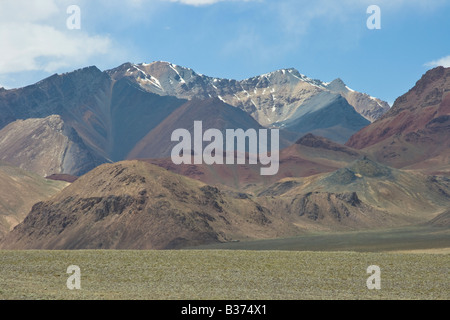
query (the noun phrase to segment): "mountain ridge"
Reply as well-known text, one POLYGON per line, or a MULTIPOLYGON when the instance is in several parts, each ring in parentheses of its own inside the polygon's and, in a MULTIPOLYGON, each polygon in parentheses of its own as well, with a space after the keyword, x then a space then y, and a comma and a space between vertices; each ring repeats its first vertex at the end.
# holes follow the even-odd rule
POLYGON ((399 168, 406 168, 422 170, 429 174, 438 173, 450 175, 449 155, 450 143, 450 68, 437 67, 426 72, 407 93, 397 98, 392 108, 378 120, 359 131, 350 138, 346 145, 366 152, 373 155, 380 162, 399 168))
POLYGON ((271 72, 241 80, 227 79, 211 77, 200 74, 189 68, 182 67, 169 62, 155 61, 151 63, 134 64, 129 62, 115 68, 104 71, 114 79, 125 77, 133 79, 145 90, 159 94, 176 96, 188 100, 195 98, 203 99, 216 97, 233 106, 240 108, 248 113, 264 126, 285 120, 305 101, 310 97, 322 91, 330 91, 344 96, 355 109, 359 113, 371 122, 389 109, 389 104, 366 94, 358 93, 344 85, 345 90, 337 90, 329 83, 307 77, 294 68, 279 69, 271 72), (287 90, 281 89, 283 85, 287 90))

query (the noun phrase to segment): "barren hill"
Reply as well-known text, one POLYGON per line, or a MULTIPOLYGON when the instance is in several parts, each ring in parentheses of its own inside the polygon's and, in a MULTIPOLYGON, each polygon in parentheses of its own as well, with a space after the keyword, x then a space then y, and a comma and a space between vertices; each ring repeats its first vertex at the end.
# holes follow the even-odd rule
MULTIPOLYGON (((447 209, 450 202, 450 179, 437 176, 427 176, 420 173, 395 169, 376 162, 366 157, 362 157, 348 166, 329 173, 303 178, 289 178, 279 181, 259 194, 262 196, 274 196, 279 197, 289 203, 303 198, 306 193, 312 199, 300 200, 310 204, 310 208, 306 207, 305 212, 321 212, 323 206, 318 198, 322 196, 322 202, 330 201, 330 195, 334 195, 339 198, 339 194, 346 194, 345 198, 349 200, 354 208, 358 208, 361 215, 360 218, 365 220, 368 226, 382 225, 391 226, 423 223, 432 219, 447 209), (315 197, 314 202, 311 197, 315 197)), ((339 213, 351 212, 344 209, 339 213)))
POLYGON ((450 68, 437 67, 425 73, 411 90, 396 100, 392 108, 381 118, 352 136, 345 145, 366 151, 378 161, 397 168, 419 169, 429 174, 450 174, 450 68))
POLYGON ((247 197, 232 196, 195 180, 171 173, 164 169, 140 161, 131 161, 102 165, 80 178, 64 190, 47 201, 36 204, 22 224, 16 227, 2 242, 1 247, 15 249, 165 249, 235 239, 275 237, 279 232, 288 233, 296 228, 287 223, 273 217, 270 211, 247 197))
POLYGON ((47 180, 37 175, 2 162, 0 162, 0 239, 9 231, 24 219, 36 202, 43 201, 55 194, 68 185, 66 182, 47 180))
POLYGON ((129 161, 102 165, 78 179, 72 184, 46 201, 35 204, 26 219, 0 241, 0 249, 166 249, 229 241, 286 237, 313 231, 335 231, 368 229, 423 224, 435 218, 438 224, 447 219, 446 215, 437 216, 447 210, 450 197, 450 179, 399 170, 385 166, 364 157, 337 171, 300 178, 285 178, 264 189, 258 194, 250 192, 237 192, 230 189, 212 186, 171 172, 163 168, 141 161, 129 161))

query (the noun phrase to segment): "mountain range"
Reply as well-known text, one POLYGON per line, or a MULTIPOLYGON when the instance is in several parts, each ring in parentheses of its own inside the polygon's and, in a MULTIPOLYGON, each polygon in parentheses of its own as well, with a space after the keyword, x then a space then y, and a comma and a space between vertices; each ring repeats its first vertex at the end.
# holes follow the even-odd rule
POLYGON ((0 225, 0 249, 172 249, 211 243, 294 236, 315 231, 328 232, 426 225, 440 230, 448 228, 448 209, 450 205, 450 68, 436 68, 428 71, 408 92, 397 99, 392 107, 369 95, 352 91, 340 78, 328 83, 308 78, 294 69, 284 69, 241 81, 209 77, 167 62, 156 62, 149 64, 126 64, 103 72, 93 67, 51 77, 24 88, 0 91, 0 160, 10 162, 0 167, 2 195, 0 202, 3 218, 0 225), (183 128, 191 132, 195 120, 202 120, 205 129, 245 129, 280 128, 280 169, 274 176, 260 176, 260 165, 240 164, 217 165, 193 164, 175 165, 169 157, 174 143, 169 139, 174 129, 183 128), (26 196, 26 206, 13 205, 12 201, 23 202, 26 196))
POLYGON ((313 133, 344 144, 351 135, 388 110, 389 106, 383 101, 349 89, 340 79, 328 83, 308 78, 294 69, 284 69, 241 81, 208 77, 171 63, 158 61, 150 64, 124 64, 114 69, 102 71, 95 67, 88 67, 68 73, 52 76, 30 86, 0 91, 0 131, 0 159, 35 172, 34 164, 30 164, 23 154, 28 152, 17 146, 27 145, 37 129, 40 138, 34 140, 45 141, 32 161, 40 164, 39 173, 43 175, 60 174, 82 175, 102 163, 144 157, 167 158, 171 132, 181 126, 190 127, 194 124, 186 119, 203 120, 207 129, 213 125, 219 128, 249 128, 278 127, 282 129, 282 147, 286 147, 306 133, 313 133), (49 161, 44 157, 53 153, 58 153, 49 161), (48 151, 45 146, 55 145, 54 150, 48 151), (57 120, 62 123, 48 126, 57 120), (51 129, 60 126, 64 129, 51 129))
POLYGON ((450 179, 431 177, 390 168, 363 157, 346 167, 331 173, 300 178, 285 178, 259 192, 238 192, 205 184, 142 161, 128 161, 102 165, 82 177, 46 201, 35 204, 24 221, 2 239, 0 248, 17 249, 173 249, 202 244, 293 236, 310 231, 342 231, 404 226, 430 222, 439 223, 444 217, 436 218, 447 210, 450 199, 450 179))
POLYGON ((377 119, 389 109, 389 105, 381 100, 362 93, 357 92, 347 87, 343 81, 339 78, 329 83, 307 77, 293 68, 279 70, 240 81, 210 77, 197 73, 191 69, 180 66, 167 62, 158 61, 150 64, 136 64, 126 63, 114 69, 106 71, 115 80, 125 78, 130 79, 146 91, 162 95, 175 96, 179 98, 191 100, 195 98, 203 100, 209 98, 217 97, 224 102, 241 109, 248 113, 263 126, 268 126, 289 119, 293 113, 312 97, 320 93, 327 92, 343 96, 354 108, 358 112, 371 122, 377 119))

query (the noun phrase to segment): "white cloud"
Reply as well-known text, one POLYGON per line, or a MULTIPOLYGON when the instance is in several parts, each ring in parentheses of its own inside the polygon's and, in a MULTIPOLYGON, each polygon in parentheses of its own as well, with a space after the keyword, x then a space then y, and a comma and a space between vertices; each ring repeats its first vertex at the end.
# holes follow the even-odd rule
POLYGON ((448 68, 446 67, 450 67, 450 55, 449 55, 433 61, 429 62, 428 62, 424 65, 428 67, 433 67, 442 66, 448 68))
POLYGON ((1 0, 0 5, 0 74, 28 71, 39 71, 54 72, 62 68, 82 65, 88 63, 89 59, 100 55, 104 55, 112 50, 112 42, 108 37, 91 35, 82 30, 68 30, 64 21, 69 17, 66 12, 67 6, 53 0, 1 0))
POLYGON ((59 10, 54 0, 35 0, 31 1, 23 0, 2 0, 0 3, 0 19, 1 23, 12 22, 33 22, 42 20, 50 18, 54 14, 58 13, 59 10))

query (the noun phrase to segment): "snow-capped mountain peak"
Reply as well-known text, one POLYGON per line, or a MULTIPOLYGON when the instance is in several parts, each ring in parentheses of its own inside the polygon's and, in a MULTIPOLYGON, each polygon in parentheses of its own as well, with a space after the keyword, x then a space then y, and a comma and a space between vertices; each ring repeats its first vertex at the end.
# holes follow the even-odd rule
POLYGON ((263 125, 268 125, 288 119, 305 101, 322 92, 332 92, 344 96, 355 109, 370 121, 374 120, 385 112, 389 107, 384 101, 371 99, 347 87, 343 81, 339 78, 329 83, 307 77, 294 68, 284 68, 242 80, 237 80, 205 76, 197 73, 194 70, 164 61, 157 61, 150 63, 133 64, 128 63, 106 72, 115 80, 127 78, 137 83, 143 90, 161 95, 168 95, 190 100, 194 98, 204 99, 213 98, 218 98, 226 103, 239 108, 247 112, 263 125))

